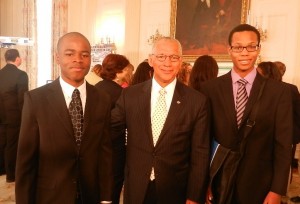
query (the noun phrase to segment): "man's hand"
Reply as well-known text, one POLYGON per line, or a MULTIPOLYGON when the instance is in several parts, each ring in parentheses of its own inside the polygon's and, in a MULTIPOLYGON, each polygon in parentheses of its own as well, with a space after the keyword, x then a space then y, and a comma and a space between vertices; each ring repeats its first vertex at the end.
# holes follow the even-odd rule
POLYGON ((211 187, 209 187, 207 191, 206 198, 206 204, 211 204, 213 199, 212 190, 211 192, 211 187))
POLYGON ((281 195, 278 194, 270 191, 267 195, 265 199, 263 204, 280 204, 281 202, 281 195))
POLYGON ((200 204, 191 200, 186 200, 186 204, 200 204))

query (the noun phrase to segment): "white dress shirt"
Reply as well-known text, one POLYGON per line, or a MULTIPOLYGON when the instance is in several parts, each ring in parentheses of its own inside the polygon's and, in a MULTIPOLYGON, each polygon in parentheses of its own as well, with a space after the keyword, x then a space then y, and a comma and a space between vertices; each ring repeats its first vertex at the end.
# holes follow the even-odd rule
MULTIPOLYGON (((152 82, 151 95, 151 118, 152 118, 156 104, 157 100, 158 102, 159 92, 163 87, 160 86, 157 82, 153 76, 152 82)), ((164 88, 166 92, 165 99, 166 99, 167 111, 168 113, 170 108, 170 107, 174 93, 175 88, 177 80, 176 77, 172 82, 165 87, 164 88)))

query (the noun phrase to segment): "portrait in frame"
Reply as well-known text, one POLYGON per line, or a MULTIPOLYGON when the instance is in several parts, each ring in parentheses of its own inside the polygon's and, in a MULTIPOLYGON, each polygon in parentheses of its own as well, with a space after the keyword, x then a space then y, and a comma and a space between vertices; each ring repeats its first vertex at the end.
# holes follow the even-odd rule
POLYGON ((171 19, 170 34, 181 42, 183 49, 183 59, 186 61, 194 61, 198 56, 205 55, 211 55, 218 61, 229 61, 230 59, 227 52, 228 40, 228 36, 231 29, 241 23, 245 24, 250 3, 250 0, 171 0, 171 19))

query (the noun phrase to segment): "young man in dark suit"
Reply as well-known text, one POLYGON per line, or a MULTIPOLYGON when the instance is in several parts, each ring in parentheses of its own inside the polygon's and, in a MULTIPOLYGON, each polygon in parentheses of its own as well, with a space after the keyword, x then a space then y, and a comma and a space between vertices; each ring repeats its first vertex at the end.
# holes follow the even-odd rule
POLYGON ((178 40, 164 37, 160 39, 154 44, 152 52, 149 56, 149 63, 154 69, 154 74, 153 79, 147 81, 124 89, 112 112, 112 130, 113 140, 123 140, 123 132, 126 127, 128 132, 127 139, 125 172, 124 191, 124 204, 145 204, 168 203, 177 204, 188 203, 192 204, 197 203, 204 203, 208 178, 209 155, 210 147, 209 149, 208 114, 207 101, 205 96, 177 81, 176 76, 181 66, 182 60, 182 49, 178 40))
POLYGON ((25 96, 18 152, 16 174, 16 203, 28 204, 37 203, 41 204, 46 203, 81 203, 98 204, 102 201, 111 201, 112 187, 112 159, 111 140, 109 132, 110 114, 110 101, 109 96, 87 83, 84 79, 89 70, 91 61, 91 46, 86 37, 75 31, 64 35, 58 40, 56 59, 61 69, 61 77, 49 84, 26 93, 25 96))
MULTIPOLYGON (((214 138, 220 145, 217 149, 212 162, 210 172, 215 171, 214 166, 218 166, 221 162, 216 159, 222 157, 220 150, 225 148, 231 150, 230 155, 235 152, 239 152, 244 135, 243 134, 248 125, 253 126, 245 141, 245 145, 242 152, 242 156, 232 180, 233 186, 227 191, 232 193, 228 194, 219 190, 223 183, 213 182, 211 189, 213 193, 208 195, 207 201, 209 204, 212 197, 213 203, 223 204, 217 200, 226 195, 233 198, 229 201, 225 199, 224 203, 254 204, 254 203, 275 204, 280 204, 281 196, 286 194, 290 166, 292 145, 292 133, 293 129, 291 95, 288 87, 282 83, 277 81, 265 79, 255 70, 255 63, 260 51, 260 35, 255 27, 245 24, 240 24, 230 32, 228 40, 229 44, 228 51, 233 63, 233 67, 230 72, 216 79, 203 83, 201 87, 203 93, 209 97, 212 113, 212 133, 214 138), (263 85, 265 80, 265 85, 260 100, 259 105, 254 123, 247 121, 252 110, 257 105, 255 102, 263 85), (242 79, 243 85, 239 84, 242 79), (239 102, 243 100, 243 105, 239 102), (243 91, 245 95, 241 94, 243 91)), ((229 183, 229 177, 224 177, 223 182, 229 183)), ((216 178, 222 173, 218 171, 216 178)))
POLYGON ((0 100, 1 98, 0 107, 0 175, 6 172, 6 181, 9 183, 15 181, 15 172, 17 149, 21 119, 21 114, 23 105, 24 95, 25 92, 28 91, 28 78, 27 73, 17 68, 21 65, 22 61, 18 50, 14 49, 10 49, 5 52, 4 58, 7 64, 0 70, 0 100))

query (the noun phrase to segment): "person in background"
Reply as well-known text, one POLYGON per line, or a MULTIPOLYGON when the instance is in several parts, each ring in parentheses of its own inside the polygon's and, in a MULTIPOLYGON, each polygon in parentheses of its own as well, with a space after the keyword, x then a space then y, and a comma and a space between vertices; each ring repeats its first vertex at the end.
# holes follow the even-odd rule
MULTIPOLYGON (((297 168, 297 160, 294 159, 297 144, 300 142, 300 94, 297 87, 295 85, 283 82, 285 84, 290 88, 292 96, 293 110, 293 145, 291 157, 292 159, 291 167, 296 166, 297 168)), ((273 79, 278 81, 282 81, 282 77, 285 72, 286 68, 284 64, 281 62, 263 62, 259 63, 257 68, 258 72, 264 76, 264 77, 273 79), (278 63, 280 67, 277 66, 278 63)), ((300 202, 300 196, 296 196, 289 199, 293 202, 300 202)))
POLYGON ((91 70, 85 77, 85 79, 89 84, 94 85, 97 83, 102 80, 100 76, 101 71, 102 69, 102 65, 100 64, 95 64, 91 70))
POLYGON ((280 71, 277 67, 276 64, 270 61, 266 61, 264 62, 260 62, 257 66, 257 70, 260 74, 266 78, 274 79, 274 80, 278 81, 282 81, 282 76, 280 71))
MULTIPOLYGON (((299 159, 295 159, 295 155, 297 143, 298 145, 300 141, 300 100, 299 96, 300 94, 298 89, 297 86, 288 83, 291 88, 292 92, 293 101, 294 113, 294 119, 295 123, 294 130, 294 134, 292 154, 292 167, 298 168, 300 174, 300 161, 299 159)), ((275 61, 274 63, 280 71, 282 78, 286 71, 286 67, 284 63, 280 61, 275 61)), ((300 197, 299 197, 297 202, 300 202, 300 197)))
POLYGON ((17 68, 22 64, 22 59, 17 49, 8 49, 4 55, 5 60, 7 64, 0 70, 0 100, 1 98, 0 107, 0 111, 1 109, 0 116, 1 119, 0 124, 0 175, 7 173, 6 174, 6 182, 11 183, 15 181, 15 174, 16 162, 17 150, 21 120, 21 116, 24 99, 24 94, 28 89, 28 77, 27 73, 17 68))
MULTIPOLYGON (((118 54, 108 54, 104 59, 102 64, 103 68, 101 74, 103 80, 96 84, 95 87, 100 90, 104 91, 111 96, 111 109, 113 109, 117 100, 121 94, 123 88, 120 86, 127 80, 129 80, 128 76, 131 71, 130 61, 125 56, 118 54)), ((113 172, 114 178, 113 191, 113 195, 112 204, 119 204, 120 200, 120 195, 122 190, 124 178, 124 171, 125 159, 124 157, 126 148, 121 144, 125 143, 125 136, 123 141, 120 142, 113 140, 112 147, 113 145, 113 172)), ((126 131, 122 132, 124 136, 126 131)))
POLYGON ((281 200, 281 196, 286 194, 290 165, 292 146, 293 122, 293 117, 291 95, 287 86, 280 82, 266 79, 258 74, 254 66, 261 49, 260 40, 260 34, 256 28, 247 24, 240 24, 231 30, 228 39, 228 52, 233 63, 233 67, 230 72, 217 78, 204 82, 201 86, 201 90, 209 99, 211 107, 212 117, 212 127, 211 132, 214 140, 219 144, 213 155, 210 171, 211 179, 207 199, 207 203, 228 203, 251 204, 257 203, 272 204, 280 204, 281 200), (255 113, 254 108, 257 108, 256 117, 251 117, 255 113), (251 129, 246 137, 245 131, 251 129), (227 169, 233 169, 228 172, 227 169))
POLYGON ((126 76, 125 74, 123 82, 121 85, 122 88, 125 88, 129 86, 130 84, 131 86, 133 74, 134 68, 135 67, 131 64, 130 64, 125 68, 126 72, 126 76))
POLYGON ((279 61, 276 61, 274 62, 277 67, 279 70, 282 76, 284 75, 286 71, 286 67, 284 63, 279 61))
POLYGON ((184 203, 189 204, 204 203, 208 179, 209 157, 210 145, 208 117, 209 119, 208 102, 202 94, 184 85, 178 81, 176 77, 181 66, 182 62, 182 50, 180 42, 173 38, 163 37, 154 43, 152 51, 149 55, 149 64, 154 70, 154 74, 152 79, 124 89, 112 112, 111 130, 112 134, 112 139, 118 141, 124 141, 124 135, 122 134, 127 127, 128 133, 126 151, 125 179, 124 184, 124 204, 136 203, 151 204, 165 203, 180 204, 184 203))
POLYGON ((218 65, 216 61, 212 56, 207 55, 203 55, 199 57, 198 57, 195 62, 192 69, 190 76, 189 82, 189 86, 199 91, 200 91, 200 87, 202 82, 216 78, 217 78, 219 69, 218 65))
POLYGON ((187 62, 183 62, 181 68, 178 73, 177 75, 177 79, 181 82, 186 85, 188 85, 189 80, 190 78, 190 74, 192 70, 192 66, 191 64, 187 62))
POLYGON ((130 74, 132 69, 129 61, 125 56, 118 54, 108 54, 104 59, 102 63, 102 70, 100 74, 100 75, 103 80, 97 83, 95 86, 97 89, 105 91, 106 93, 110 95, 112 104, 111 108, 113 109, 115 104, 121 93, 122 89, 123 89, 121 85, 125 83, 124 82, 128 83, 130 79, 130 74))
POLYGON ((152 78, 153 74, 153 68, 151 67, 147 61, 142 61, 137 67, 136 71, 134 72, 131 85, 134 85, 148 80, 152 78))
POLYGON ((109 127, 110 121, 111 105, 109 96, 85 81, 84 77, 89 72, 91 60, 91 47, 87 38, 78 32, 72 32, 64 35, 59 39, 57 46, 56 61, 59 65, 61 70, 61 76, 53 82, 26 93, 25 95, 17 158, 16 179, 16 204, 31 204, 36 203, 40 204, 57 203, 80 204, 84 203, 95 204, 111 202, 113 177, 112 172, 112 151, 109 127))

